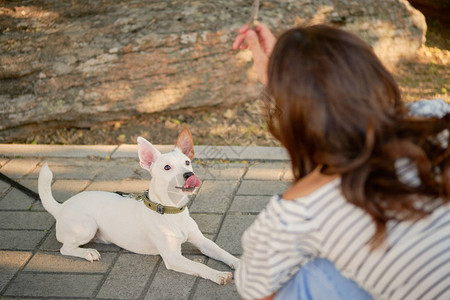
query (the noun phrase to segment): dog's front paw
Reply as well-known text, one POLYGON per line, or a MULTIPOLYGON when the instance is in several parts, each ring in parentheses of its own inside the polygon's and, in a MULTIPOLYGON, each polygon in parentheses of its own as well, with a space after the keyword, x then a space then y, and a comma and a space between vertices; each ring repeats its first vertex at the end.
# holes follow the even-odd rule
POLYGON ((86 250, 86 254, 85 259, 91 262, 91 263, 96 260, 97 261, 99 261, 101 258, 101 256, 99 252, 95 249, 84 249, 86 250))
POLYGON ((223 285, 227 284, 231 281, 232 277, 232 273, 230 272, 219 272, 217 276, 217 280, 216 283, 220 284, 218 285, 223 285))

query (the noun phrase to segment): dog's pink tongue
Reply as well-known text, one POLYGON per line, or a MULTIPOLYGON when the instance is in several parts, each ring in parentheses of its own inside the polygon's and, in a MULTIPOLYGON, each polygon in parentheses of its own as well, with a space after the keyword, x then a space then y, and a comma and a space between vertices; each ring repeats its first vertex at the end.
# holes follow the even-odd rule
POLYGON ((192 175, 187 179, 185 184, 185 188, 192 188, 200 186, 201 182, 199 178, 195 175, 192 175))

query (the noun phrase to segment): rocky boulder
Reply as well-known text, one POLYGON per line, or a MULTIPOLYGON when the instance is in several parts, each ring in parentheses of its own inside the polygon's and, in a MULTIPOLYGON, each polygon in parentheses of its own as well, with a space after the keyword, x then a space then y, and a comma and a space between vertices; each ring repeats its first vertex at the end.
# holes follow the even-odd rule
MULTIPOLYGON (((236 103, 253 100, 261 89, 251 69, 251 53, 231 51, 231 44, 239 27, 248 20, 252 0, 184 1, 179 0, 153 1, 76 0, 72 1, 37 0, 5 2, 0 10, 0 131, 46 123, 84 126, 101 121, 122 119, 138 115, 168 110, 236 103)), ((357 34, 370 43, 381 58, 388 64, 395 64, 400 58, 411 56, 424 41, 426 26, 424 17, 405 0, 354 0, 275 0, 261 2, 260 19, 277 33, 295 25, 325 22, 334 24, 357 34)))

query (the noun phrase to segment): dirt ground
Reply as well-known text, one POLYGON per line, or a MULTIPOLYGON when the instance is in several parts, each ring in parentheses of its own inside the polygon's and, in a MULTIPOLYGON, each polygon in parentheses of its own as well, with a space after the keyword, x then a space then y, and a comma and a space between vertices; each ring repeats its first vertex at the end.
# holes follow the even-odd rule
MULTIPOLYGON (((142 136, 155 144, 172 144, 176 138, 180 128, 187 125, 192 131, 195 143, 201 145, 243 145, 274 146, 279 144, 271 137, 261 116, 260 100, 256 99, 254 101, 230 107, 212 107, 201 109, 192 109, 158 114, 144 115, 128 120, 104 123, 88 128, 52 128, 40 129, 38 134, 21 139, 15 139, 13 143, 50 144, 110 144, 135 143, 138 136, 142 136)), ((401 63, 393 72, 400 86, 405 101, 413 101, 428 98, 441 98, 450 103, 449 84, 450 42, 450 21, 427 16, 427 42, 419 49, 415 58, 401 63)))

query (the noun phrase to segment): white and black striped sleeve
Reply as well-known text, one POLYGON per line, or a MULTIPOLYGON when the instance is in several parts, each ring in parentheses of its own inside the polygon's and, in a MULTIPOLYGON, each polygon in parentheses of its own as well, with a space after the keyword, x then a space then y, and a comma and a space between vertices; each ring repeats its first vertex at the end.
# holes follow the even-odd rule
POLYGON ((317 255, 320 248, 320 241, 312 234, 316 229, 309 219, 308 213, 300 202, 282 200, 277 196, 273 196, 266 209, 261 212, 253 224, 247 229, 242 238, 243 253, 240 264, 236 271, 235 278, 237 288, 240 295, 246 299, 257 299, 271 295, 276 291, 304 264, 317 255))

